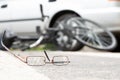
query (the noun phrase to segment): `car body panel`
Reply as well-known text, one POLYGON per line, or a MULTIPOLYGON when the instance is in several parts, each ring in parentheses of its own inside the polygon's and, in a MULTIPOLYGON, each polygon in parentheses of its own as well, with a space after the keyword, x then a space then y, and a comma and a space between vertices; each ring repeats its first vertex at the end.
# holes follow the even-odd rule
POLYGON ((26 34, 27 36, 30 32, 34 32, 35 34, 35 29, 36 25, 40 25, 41 23, 41 16, 42 18, 40 10, 40 6, 36 1, 30 0, 28 4, 28 1, 27 0, 23 1, 24 0, 20 1, 15 0, 17 1, 12 1, 10 2, 11 16, 12 16, 11 19, 14 20, 11 24, 12 24, 12 29, 16 32, 20 34, 26 35, 25 34, 26 33, 28 34, 26 34))

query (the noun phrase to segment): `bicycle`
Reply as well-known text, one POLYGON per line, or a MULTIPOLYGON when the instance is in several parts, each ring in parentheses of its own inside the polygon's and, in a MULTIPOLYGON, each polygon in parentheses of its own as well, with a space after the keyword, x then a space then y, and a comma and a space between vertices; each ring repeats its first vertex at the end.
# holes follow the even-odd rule
MULTIPOLYGON (((21 50, 23 50, 23 51, 37 46, 41 44, 43 40, 47 39, 52 40, 52 39, 56 39, 60 41, 59 45, 63 45, 67 47, 73 47, 65 43, 70 43, 72 42, 74 47, 76 41, 77 41, 81 43, 84 43, 82 44, 92 48, 102 50, 107 50, 107 51, 111 50, 115 48, 117 44, 117 42, 114 36, 111 31, 110 31, 106 28, 93 21, 86 19, 78 17, 73 17, 68 20, 64 20, 60 22, 59 21, 57 27, 53 28, 47 28, 46 31, 48 33, 40 33, 42 32, 39 26, 38 28, 37 26, 36 31, 39 36, 39 37, 35 42, 31 44, 26 46, 25 44, 24 48, 23 46, 21 50), (62 39, 55 38, 59 36, 63 36, 62 39), (53 34, 57 34, 56 36, 53 34)), ((21 38, 16 39, 18 40, 21 38)))

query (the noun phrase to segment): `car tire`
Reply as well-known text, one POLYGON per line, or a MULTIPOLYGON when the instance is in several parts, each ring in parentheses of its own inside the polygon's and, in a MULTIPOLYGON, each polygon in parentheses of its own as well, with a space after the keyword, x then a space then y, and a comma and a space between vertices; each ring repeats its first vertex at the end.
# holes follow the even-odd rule
MULTIPOLYGON (((55 33, 56 35, 54 36, 57 36, 55 39, 54 43, 58 44, 56 45, 59 46, 60 49, 64 51, 76 51, 80 50, 85 46, 80 42, 79 42, 75 39, 73 40, 71 39, 72 42, 70 43, 69 44, 67 40, 65 44, 63 43, 62 42, 62 38, 59 34, 58 36, 59 32, 59 31, 55 33), (58 42, 58 38, 59 39, 61 38, 61 42, 60 40, 58 42), (68 46, 69 46, 69 47, 68 48, 68 46), (72 47, 71 48, 71 46, 72 46, 72 47)), ((69 13, 62 15, 58 18, 56 18, 58 19, 54 22, 53 27, 57 27, 58 23, 58 22, 62 22, 63 20, 67 20, 74 17, 79 17, 75 14, 72 13, 70 14, 71 13, 67 14, 69 13)))

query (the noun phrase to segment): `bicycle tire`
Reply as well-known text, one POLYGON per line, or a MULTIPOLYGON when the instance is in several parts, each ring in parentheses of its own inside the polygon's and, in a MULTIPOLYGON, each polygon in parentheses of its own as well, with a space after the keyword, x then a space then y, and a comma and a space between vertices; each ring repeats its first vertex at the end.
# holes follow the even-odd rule
POLYGON ((71 24, 72 22, 72 24, 75 23, 76 25, 76 27, 75 25, 72 31, 72 34, 75 39, 76 39, 81 43, 82 43, 87 46, 95 49, 102 50, 111 50, 115 48, 117 44, 116 38, 115 37, 112 33, 112 32, 108 30, 108 29, 103 26, 102 26, 99 24, 91 20, 85 19, 79 17, 76 17, 69 19, 68 23, 67 21, 68 26, 72 26, 73 27, 71 24), (86 26, 86 23, 89 23, 89 27, 87 24, 86 26), (91 23, 92 25, 91 27, 90 25, 91 23))

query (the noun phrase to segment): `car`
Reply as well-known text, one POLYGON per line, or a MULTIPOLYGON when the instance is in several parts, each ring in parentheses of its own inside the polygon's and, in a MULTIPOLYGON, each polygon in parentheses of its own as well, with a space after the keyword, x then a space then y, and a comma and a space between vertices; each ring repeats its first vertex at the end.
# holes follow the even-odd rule
MULTIPOLYGON (((119 50, 120 45, 119 42, 120 37, 118 37, 120 29, 120 1, 118 0, 4 0, 0 1, 0 32, 2 32, 5 28, 10 29, 16 33, 20 36, 36 36, 36 34, 35 30, 36 26, 40 26, 41 31, 44 33, 46 32, 46 28, 49 28, 56 27, 56 24, 64 20, 68 20, 71 18, 75 17, 79 17, 89 19, 106 27, 114 33, 118 41, 118 46, 112 51, 116 51, 119 50)), ((82 49, 84 45, 76 40, 73 39, 70 43, 64 39, 63 35, 55 34, 60 36, 58 38, 57 36, 56 42, 61 48, 63 50, 68 50, 73 51, 82 49), (64 43, 63 42, 63 41, 66 42, 64 43), (64 45, 64 44, 68 44, 66 45, 64 45)), ((6 43, 6 45, 8 41, 9 42, 8 40, 6 43)), ((11 45, 10 43, 9 47, 11 45)))

